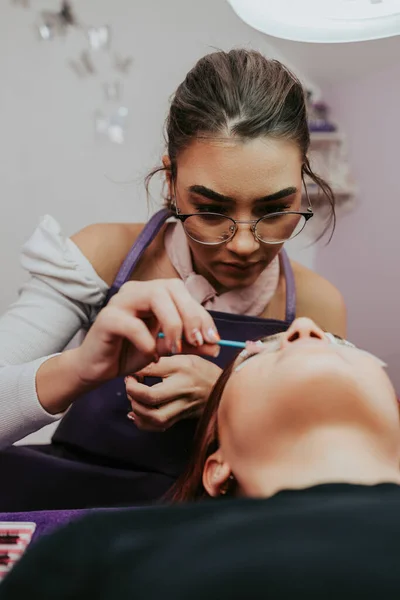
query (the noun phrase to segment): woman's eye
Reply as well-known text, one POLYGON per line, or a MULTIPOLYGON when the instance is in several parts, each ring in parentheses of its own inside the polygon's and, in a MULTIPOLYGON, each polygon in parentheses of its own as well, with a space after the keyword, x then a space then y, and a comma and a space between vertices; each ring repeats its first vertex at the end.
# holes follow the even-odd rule
POLYGON ((225 214, 227 211, 225 207, 216 205, 206 205, 202 204, 200 205, 194 205, 194 207, 197 212, 204 213, 210 213, 225 214))
POLYGON ((279 212, 283 212, 291 209, 291 205, 282 205, 276 206, 266 206, 258 208, 256 212, 258 216, 262 217, 262 216, 271 214, 279 212))

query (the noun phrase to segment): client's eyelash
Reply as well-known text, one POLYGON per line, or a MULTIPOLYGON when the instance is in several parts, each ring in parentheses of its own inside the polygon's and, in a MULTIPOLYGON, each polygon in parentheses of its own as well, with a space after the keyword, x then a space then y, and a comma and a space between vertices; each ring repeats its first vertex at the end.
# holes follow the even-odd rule
POLYGON ((246 348, 240 352, 239 357, 240 358, 246 359, 257 354, 260 349, 267 343, 271 342, 279 338, 281 334, 273 334, 273 335, 261 338, 261 339, 254 342, 248 342, 246 348))
POLYGON ((247 347, 238 355, 242 360, 240 364, 236 367, 235 371, 240 370, 242 366, 251 358, 256 355, 268 344, 277 340, 281 337, 281 333, 277 333, 260 339, 255 342, 248 342, 247 347))
POLYGON ((347 340, 335 334, 333 334, 329 332, 324 332, 326 337, 338 345, 341 345, 355 348, 355 345, 347 340))

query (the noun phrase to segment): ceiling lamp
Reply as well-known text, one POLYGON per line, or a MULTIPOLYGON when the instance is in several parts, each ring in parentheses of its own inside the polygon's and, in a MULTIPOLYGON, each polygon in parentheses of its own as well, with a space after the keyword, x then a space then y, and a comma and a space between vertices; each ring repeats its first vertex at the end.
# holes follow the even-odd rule
POLYGON ((318 43, 335 43, 363 41, 384 38, 400 35, 400 0, 228 0, 235 13, 250 26, 271 36, 296 41, 318 43))

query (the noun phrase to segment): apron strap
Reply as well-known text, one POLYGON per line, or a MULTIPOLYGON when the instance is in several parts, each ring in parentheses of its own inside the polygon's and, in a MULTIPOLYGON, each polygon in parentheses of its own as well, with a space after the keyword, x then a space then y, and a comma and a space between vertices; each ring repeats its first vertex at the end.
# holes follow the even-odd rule
POLYGON ((283 266, 285 275, 286 283, 286 316, 285 320, 289 323, 293 322, 296 316, 296 294, 295 281, 292 267, 290 261, 289 257, 283 248, 281 252, 282 262, 283 266))
POLYGON ((167 209, 162 209, 153 215, 147 223, 132 246, 127 255, 114 281, 109 290, 105 300, 106 305, 112 296, 119 291, 120 287, 129 280, 131 274, 141 258, 144 252, 154 239, 166 221, 173 214, 167 209))
MULTIPOLYGON (((108 302, 113 295, 118 292, 121 286, 128 281, 132 272, 141 258, 144 252, 154 239, 168 218, 172 216, 171 210, 163 209, 153 215, 141 232, 129 251, 116 277, 108 292, 104 305, 108 302)), ((294 276, 291 264, 286 251, 282 249, 281 254, 286 282, 286 321, 290 323, 295 319, 296 311, 296 293, 294 276)))

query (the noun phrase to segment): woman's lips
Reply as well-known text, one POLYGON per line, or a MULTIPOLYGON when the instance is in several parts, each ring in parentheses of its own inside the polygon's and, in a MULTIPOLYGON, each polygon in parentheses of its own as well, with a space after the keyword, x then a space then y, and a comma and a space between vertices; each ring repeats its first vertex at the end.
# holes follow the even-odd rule
POLYGON ((261 262, 243 263, 235 263, 221 262, 220 265, 224 270, 234 273, 239 274, 237 273, 247 274, 252 273, 256 270, 262 270, 263 266, 262 266, 261 262))

